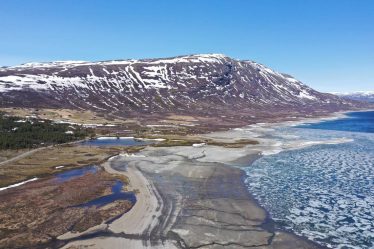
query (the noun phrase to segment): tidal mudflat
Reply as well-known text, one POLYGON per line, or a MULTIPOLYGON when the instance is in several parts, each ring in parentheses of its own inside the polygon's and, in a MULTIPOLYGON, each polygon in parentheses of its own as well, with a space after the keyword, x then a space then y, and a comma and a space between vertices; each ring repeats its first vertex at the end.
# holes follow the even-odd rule
MULTIPOLYGON (((151 248, 246 248, 250 247, 263 248, 322 248, 320 241, 316 240, 319 244, 312 242, 314 238, 285 226, 281 226, 271 207, 259 197, 264 196, 271 198, 274 194, 269 192, 259 195, 257 189, 251 189, 256 183, 256 172, 250 173, 247 168, 256 168, 257 163, 272 155, 279 155, 284 151, 294 151, 321 146, 348 144, 352 142, 354 138, 343 136, 302 136, 286 133, 279 133, 278 130, 287 129, 295 123, 286 122, 275 124, 258 124, 238 129, 188 137, 188 142, 177 140, 165 140, 155 145, 143 146, 127 146, 113 150, 105 146, 80 146, 110 153, 114 152, 110 158, 102 160, 100 167, 76 169, 58 174, 55 181, 60 184, 75 182, 90 188, 94 186, 108 186, 97 195, 69 203, 70 210, 92 210, 92 215, 79 218, 81 222, 71 221, 75 229, 56 230, 53 236, 55 245, 60 245, 66 248, 151 248), (95 176, 99 173, 111 175, 111 185, 97 184, 92 178, 89 183, 81 180, 82 176, 95 176), (129 180, 124 192, 118 190, 124 188, 119 182, 122 178, 129 180)), ((287 200, 288 196, 285 192, 280 198, 287 200)), ((61 228, 62 223, 55 228, 61 228)), ((43 242, 35 241, 37 245, 43 242)))
MULTIPOLYGON (((137 201, 131 210, 114 221, 106 227, 97 228, 94 232, 88 231, 74 238, 69 238, 68 243, 64 248, 78 248, 82 246, 90 248, 241 248, 255 247, 260 248, 320 248, 315 244, 300 237, 275 229, 272 221, 265 210, 251 197, 246 186, 243 181, 245 175, 240 166, 244 166, 250 161, 258 157, 263 149, 269 149, 272 145, 265 143, 251 144, 237 148, 230 148, 212 145, 159 147, 148 147, 135 154, 122 154, 110 159, 105 167, 108 172, 126 175, 130 180, 129 189, 137 193, 137 201)), ((209 139, 214 139, 222 143, 251 138, 248 134, 243 133, 239 136, 222 137, 223 133, 213 133, 205 137, 209 139)))

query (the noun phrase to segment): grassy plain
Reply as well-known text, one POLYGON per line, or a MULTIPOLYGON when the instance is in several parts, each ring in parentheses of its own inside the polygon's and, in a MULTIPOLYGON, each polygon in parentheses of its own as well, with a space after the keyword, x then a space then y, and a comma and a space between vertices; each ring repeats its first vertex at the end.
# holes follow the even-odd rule
POLYGON ((3 187, 35 177, 40 177, 47 176, 52 174, 70 169, 93 164, 97 165, 103 162, 109 157, 124 152, 134 152, 140 149, 136 147, 94 147, 74 145, 60 145, 58 146, 45 148, 19 160, 0 166, 0 187, 3 187), (63 166, 65 167, 55 168, 59 166, 63 166))

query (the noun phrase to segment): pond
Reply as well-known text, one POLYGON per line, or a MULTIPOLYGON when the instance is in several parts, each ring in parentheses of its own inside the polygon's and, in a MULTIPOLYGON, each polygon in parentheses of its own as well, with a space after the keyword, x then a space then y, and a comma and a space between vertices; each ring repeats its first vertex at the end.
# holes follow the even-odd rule
POLYGON ((129 201, 133 204, 135 204, 136 200, 136 198, 135 193, 131 192, 123 192, 122 189, 124 185, 125 184, 121 181, 117 180, 113 186, 112 187, 112 193, 109 195, 103 196, 92 200, 82 204, 75 206, 78 207, 82 207, 86 208, 94 206, 99 207, 101 207, 118 200, 125 200, 129 201))
MULTIPOLYGON (((79 207, 86 208, 94 206, 99 207, 104 206, 115 201, 120 200, 128 200, 134 205, 136 201, 136 197, 134 192, 126 192, 122 191, 124 184, 121 180, 116 180, 114 184, 111 189, 112 193, 108 195, 97 198, 76 206, 74 207, 79 207)), ((72 180, 90 173, 94 174, 98 172, 98 166, 91 165, 93 166, 87 166, 82 168, 69 170, 58 174, 54 177, 57 181, 57 182, 61 183, 72 180)))
POLYGON ((140 139, 132 137, 98 137, 100 138, 89 140, 87 140, 80 143, 81 145, 88 146, 139 146, 152 144, 157 142, 156 140, 146 139, 140 139))
POLYGON ((95 174, 97 171, 98 170, 97 166, 86 166, 86 167, 75 169, 70 170, 60 173, 58 173, 55 177, 58 182, 61 183, 77 178, 89 173, 95 174))

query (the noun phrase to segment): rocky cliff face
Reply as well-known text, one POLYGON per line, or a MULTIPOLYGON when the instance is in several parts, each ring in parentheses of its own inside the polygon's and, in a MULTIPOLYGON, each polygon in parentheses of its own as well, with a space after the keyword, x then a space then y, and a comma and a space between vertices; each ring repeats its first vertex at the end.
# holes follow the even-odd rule
POLYGON ((2 107, 43 107, 89 109, 99 112, 114 113, 118 115, 139 115, 156 113, 160 114, 171 113, 209 115, 221 115, 237 113, 266 113, 285 112, 289 111, 307 113, 318 111, 332 111, 362 107, 361 103, 341 98, 331 94, 321 93, 312 89, 289 75, 276 72, 256 62, 244 60, 237 60, 218 54, 203 54, 161 59, 127 60, 94 62, 70 61, 43 63, 29 63, 13 67, 0 68, 0 102, 2 107))

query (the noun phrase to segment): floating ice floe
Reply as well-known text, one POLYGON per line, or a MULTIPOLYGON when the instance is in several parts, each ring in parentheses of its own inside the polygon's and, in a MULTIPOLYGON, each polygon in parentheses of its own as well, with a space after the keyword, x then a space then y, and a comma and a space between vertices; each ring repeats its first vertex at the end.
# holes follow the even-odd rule
POLYGON ((191 145, 194 147, 198 147, 196 148, 201 147, 202 147, 206 145, 206 143, 196 143, 191 145))
POLYGON ((145 155, 141 155, 133 154, 123 153, 125 154, 120 154, 120 156, 129 157, 147 157, 145 155))
POLYGON ((268 155, 257 160, 249 167, 245 169, 248 176, 246 182, 251 192, 256 198, 284 228, 306 237, 331 248, 355 248, 366 249, 373 248, 374 236, 374 215, 373 210, 374 202, 373 191, 374 187, 373 174, 373 148, 374 134, 368 133, 357 133, 346 131, 338 131, 280 127, 267 137, 262 138, 266 141, 273 139, 283 141, 281 148, 284 152, 277 154, 275 143, 269 144, 268 149, 264 154, 268 155))
POLYGON ((134 137, 119 137, 111 136, 107 136, 105 137, 98 137, 97 140, 101 140, 114 139, 134 139, 134 137))

